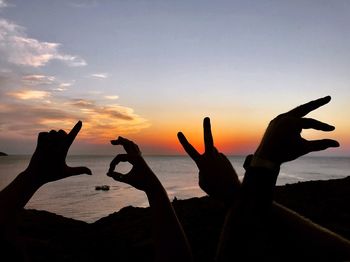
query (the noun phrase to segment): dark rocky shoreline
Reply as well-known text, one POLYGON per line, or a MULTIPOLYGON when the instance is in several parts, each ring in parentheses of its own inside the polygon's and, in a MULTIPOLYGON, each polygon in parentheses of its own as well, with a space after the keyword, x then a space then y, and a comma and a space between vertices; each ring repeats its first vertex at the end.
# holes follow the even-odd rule
MULTIPOLYGON (((129 206, 124 208, 119 211, 90 224, 56 215, 45 211, 31 210, 25 210, 19 219, 19 233, 26 247, 26 252, 31 261, 152 261, 153 253, 150 222, 150 210, 146 208, 137 208, 129 206)), ((277 187, 275 194, 276 201, 294 210, 317 223, 332 230, 350 240, 350 177, 342 179, 323 181, 312 181, 277 187)), ((192 247, 196 261, 211 261, 214 256, 225 213, 225 207, 207 197, 182 200, 175 200, 173 204, 182 223, 192 247)), ((284 243, 285 247, 294 243, 284 243)))

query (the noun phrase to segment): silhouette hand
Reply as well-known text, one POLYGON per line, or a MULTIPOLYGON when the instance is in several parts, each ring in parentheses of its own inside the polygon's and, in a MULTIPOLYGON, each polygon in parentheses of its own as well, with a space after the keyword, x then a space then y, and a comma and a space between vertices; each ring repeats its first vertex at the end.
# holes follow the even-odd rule
POLYGON ((204 133, 205 151, 202 155, 188 142, 182 132, 178 132, 178 138, 184 149, 195 162, 199 170, 199 186, 210 196, 225 201, 230 200, 233 194, 238 191, 240 184, 238 177, 232 165, 225 155, 221 153, 215 148, 211 131, 210 118, 206 117, 203 122, 204 133))
POLYGON ((331 96, 326 96, 326 97, 315 100, 299 106, 286 113, 280 115, 271 121, 257 150, 254 154, 263 159, 269 160, 278 164, 293 160, 312 151, 319 151, 324 150, 330 147, 338 147, 339 143, 335 140, 327 139, 309 141, 301 137, 301 133, 302 129, 310 129, 310 128, 323 131, 331 131, 335 129, 335 127, 311 118, 302 118, 310 112, 326 104, 331 100, 331 96))
POLYGON ((117 181, 126 183, 138 189, 146 192, 152 189, 154 185, 158 184, 159 180, 158 179, 153 172, 149 167, 143 158, 140 151, 138 146, 133 142, 129 140, 119 136, 117 140, 112 140, 110 144, 117 145, 122 145, 124 148, 127 154, 120 154, 115 157, 110 164, 110 167, 107 175, 111 177, 117 181), (132 169, 126 174, 124 174, 114 171, 116 166, 121 162, 128 162, 132 165, 132 169))
POLYGON ((69 167, 66 163, 66 157, 69 149, 75 138, 79 132, 82 126, 82 122, 80 120, 68 134, 62 130, 56 131, 52 130, 49 132, 43 132, 39 133, 36 149, 26 170, 29 174, 33 176, 33 180, 41 184, 43 184, 76 175, 85 174, 91 175, 92 174, 90 169, 86 167, 69 167))

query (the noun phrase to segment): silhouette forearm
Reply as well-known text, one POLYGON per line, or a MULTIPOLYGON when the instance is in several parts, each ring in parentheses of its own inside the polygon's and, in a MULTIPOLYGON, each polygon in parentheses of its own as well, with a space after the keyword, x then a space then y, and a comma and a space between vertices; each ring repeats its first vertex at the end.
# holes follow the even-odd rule
POLYGON ((192 254, 188 242, 181 225, 170 202, 166 192, 160 182, 150 190, 146 191, 152 213, 153 229, 157 253, 156 256, 157 261, 192 261, 192 254))
POLYGON ((1 224, 10 222, 13 219, 17 212, 24 208, 24 207, 28 202, 37 190, 40 188, 41 184, 34 180, 32 178, 31 174, 26 171, 24 171, 17 176, 9 185, 0 192, 0 222, 1 224))
POLYGON ((239 193, 232 202, 226 217, 218 247, 217 258, 218 261, 230 261, 243 259, 257 259, 262 257, 267 253, 269 241, 267 242, 269 217, 272 203, 273 190, 278 173, 278 169, 274 172, 261 168, 255 168, 247 171, 239 193))
POLYGON ((350 241, 335 233, 325 228, 302 216, 296 212, 289 209, 278 203, 274 202, 271 212, 271 221, 275 228, 274 232, 278 232, 284 236, 287 236, 295 243, 294 248, 298 249, 302 253, 308 252, 308 253, 316 255, 323 258, 329 256, 335 260, 339 259, 341 260, 350 258, 350 241))

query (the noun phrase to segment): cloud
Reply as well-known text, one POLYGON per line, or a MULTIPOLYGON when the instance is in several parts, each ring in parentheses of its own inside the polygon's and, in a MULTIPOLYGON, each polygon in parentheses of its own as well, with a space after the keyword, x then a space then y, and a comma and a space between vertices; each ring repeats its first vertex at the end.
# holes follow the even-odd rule
POLYGON ((22 80, 25 84, 30 85, 41 85, 43 84, 47 85, 55 83, 56 79, 54 76, 50 76, 35 74, 31 74, 33 75, 26 75, 22 77, 22 80))
MULTIPOLYGON (((101 90, 84 92, 84 96, 94 98, 94 100, 83 99, 79 97, 70 97, 69 92, 61 93, 75 84, 74 80, 65 79, 62 81, 59 76, 44 73, 45 69, 40 68, 55 60, 60 61, 70 66, 83 66, 87 63, 79 56, 63 53, 60 49, 60 43, 44 42, 27 36, 25 28, 0 17, 0 139, 8 138, 12 141, 33 141, 39 132, 55 129, 70 130, 78 120, 83 120, 84 126, 78 137, 88 143, 101 142, 105 143, 116 136, 139 132, 151 125, 147 120, 134 112, 132 108, 114 103, 118 96, 104 94, 101 90)), ((108 77, 108 73, 97 73, 89 76, 98 79, 104 79, 108 77)), ((0 0, 0 8, 9 5, 4 0, 0 0)))
POLYGON ((74 99, 67 103, 67 104, 78 108, 83 112, 88 115, 98 117, 97 114, 99 114, 101 119, 104 117, 114 118, 126 120, 134 120, 133 114, 133 110, 129 108, 116 105, 100 106, 96 104, 93 100, 79 99, 74 99))
POLYGON ((92 101, 84 99, 70 99, 72 100, 67 103, 67 104, 71 106, 74 106, 80 108, 89 108, 94 106, 92 101))
POLYGON ((4 0, 0 0, 0 8, 4 8, 9 6, 8 3, 4 0))
POLYGON ((62 88, 66 88, 72 86, 72 83, 61 83, 60 86, 62 88))
POLYGON ((74 122, 77 118, 73 115, 66 112, 58 108, 51 108, 44 104, 30 104, 20 103, 14 104, 2 104, 0 112, 0 128, 2 131, 2 135, 6 135, 9 137, 26 137, 35 138, 39 132, 53 130, 53 126, 48 125, 48 122, 61 124, 64 129, 67 120, 74 122))
POLYGON ((10 22, 4 19, 0 19, 0 55, 7 60, 7 62, 17 65, 36 67, 40 67, 44 66, 53 60, 58 60, 63 62, 70 66, 84 66, 87 64, 85 60, 77 56, 62 53, 59 51, 60 43, 42 42, 33 38, 29 38, 26 34, 24 28, 16 24, 10 22))
POLYGON ((78 120, 82 120, 84 125, 83 129, 79 135, 79 138, 88 142, 105 143, 116 136, 139 132, 144 129, 149 127, 150 123, 145 119, 134 113, 133 109, 124 106, 113 104, 104 105, 103 101, 99 103, 93 100, 81 99, 79 98, 67 100, 63 98, 56 97, 47 92, 35 90, 20 90, 7 95, 9 95, 17 100, 0 104, 0 129, 3 137, 5 135, 18 138, 28 137, 35 138, 39 132, 46 131, 53 129, 60 129, 69 130, 78 120), (50 98, 50 103, 47 102, 47 98, 50 98))
POLYGON ((82 0, 80 1, 76 1, 68 3, 69 6, 76 8, 89 8, 97 6, 97 1, 93 0, 87 1, 89 0, 82 0))
POLYGON ((91 76, 91 78, 100 79, 104 79, 108 78, 108 74, 106 73, 94 73, 96 74, 91 74, 90 78, 91 76))
POLYGON ((87 65, 87 62, 83 59, 77 56, 68 55, 56 54, 57 55, 53 58, 55 59, 65 61, 68 65, 76 67, 85 66, 87 65))
POLYGON ((115 100, 119 98, 119 96, 115 95, 108 95, 103 97, 106 97, 104 98, 111 100, 115 100))
POLYGON ((55 77, 54 76, 38 74, 32 74, 30 75, 26 75, 22 76, 22 83, 23 85, 32 87, 35 86, 43 86, 50 87, 51 90, 54 91, 62 92, 67 90, 68 88, 72 86, 74 81, 70 82, 62 82, 55 77))
POLYGON ((65 83, 60 83, 58 87, 54 88, 53 87, 53 91, 56 91, 61 92, 65 91, 74 84, 70 83, 64 82, 65 83))
POLYGON ((9 1, 4 0, 0 0, 0 13, 2 8, 12 7, 16 6, 12 3, 7 2, 9 1))
POLYGON ((50 95, 50 93, 46 91, 36 90, 19 90, 17 91, 9 92, 8 95, 13 97, 17 99, 24 100, 40 100, 48 98, 50 95))
POLYGON ((58 88, 54 88, 53 91, 60 92, 62 92, 67 90, 67 88, 66 88, 56 87, 58 88))

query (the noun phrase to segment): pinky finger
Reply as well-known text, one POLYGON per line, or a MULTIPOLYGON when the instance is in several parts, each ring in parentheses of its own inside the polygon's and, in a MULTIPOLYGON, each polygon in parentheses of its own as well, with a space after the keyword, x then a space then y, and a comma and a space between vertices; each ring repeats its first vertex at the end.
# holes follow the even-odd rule
POLYGON ((338 147, 340 146, 338 142, 336 140, 328 139, 321 139, 323 140, 318 140, 308 141, 306 144, 306 148, 307 152, 320 151, 324 150, 331 147, 338 147))

